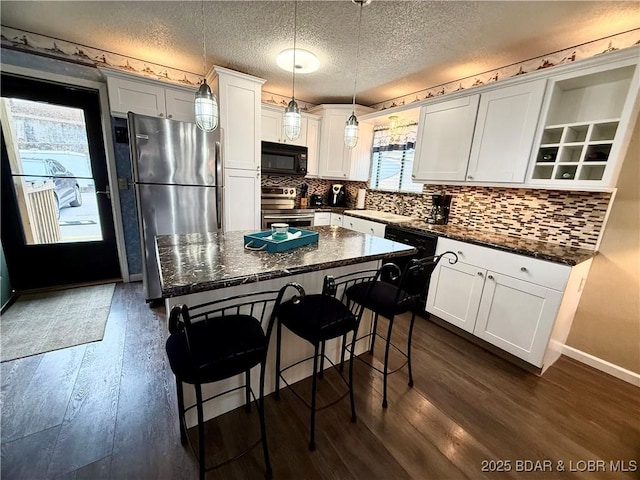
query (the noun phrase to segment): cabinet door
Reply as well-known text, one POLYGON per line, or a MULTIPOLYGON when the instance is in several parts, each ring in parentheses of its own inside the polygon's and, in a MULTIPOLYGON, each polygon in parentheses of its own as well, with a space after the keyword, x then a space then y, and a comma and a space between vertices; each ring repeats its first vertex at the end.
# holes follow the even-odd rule
POLYGON ((370 173, 371 165, 373 141, 374 125, 361 121, 359 127, 359 137, 357 145, 349 152, 348 163, 349 167, 348 176, 348 180, 357 181, 368 181, 370 173))
POLYGON ((439 263, 432 275, 427 299, 426 310, 430 313, 468 332, 473 333, 483 288, 486 271, 477 267, 459 262, 453 265, 445 261, 439 263))
POLYGON ((314 226, 323 226, 330 225, 331 223, 331 214, 328 212, 321 212, 319 213, 315 213, 314 216, 314 226))
POLYGON ((320 127, 320 123, 318 119, 310 118, 307 121, 307 146, 308 150, 307 165, 307 176, 317 176, 319 167, 319 149, 320 127))
POLYGON ((524 181, 543 98, 546 83, 545 79, 495 90, 481 95, 467 175, 468 181, 505 182, 520 183, 524 181))
POLYGON ((219 75, 220 99, 220 111, 225 167, 252 170, 255 176, 255 171, 260 168, 260 141, 261 135, 260 104, 260 85, 248 80, 237 78, 235 76, 219 75))
POLYGON ((263 107, 261 113, 262 127, 262 140, 270 142, 280 143, 282 138, 282 112, 269 110, 263 107))
POLYGON ((413 171, 413 180, 464 180, 466 175, 480 95, 474 95, 467 97, 422 107, 418 129, 416 150, 413 171))
POLYGON ((381 223, 362 219, 355 219, 358 221, 357 230, 363 233, 367 233, 375 236, 384 237, 386 225, 381 223))
POLYGON ((353 217, 344 214, 343 218, 342 225, 344 228, 348 228, 348 229, 357 231, 358 226, 357 219, 353 217))
POLYGON ((307 141, 307 136, 308 120, 303 116, 301 117, 300 136, 295 140, 288 140, 284 134, 284 130, 282 133, 282 142, 285 143, 301 146, 308 146, 307 141))
POLYGON ((224 209, 225 213, 223 231, 252 230, 256 231, 260 229, 260 176, 259 172, 241 169, 233 169, 225 168, 225 202, 224 209))
POLYGON ((544 355, 562 299, 562 293, 524 281, 489 271, 487 277, 478 313, 474 334, 488 342, 541 368, 544 355))
POLYGON ((330 219, 331 225, 343 226, 343 215, 332 213, 331 212, 331 217, 330 219))
POLYGON ((168 118, 185 122, 195 123, 195 91, 191 92, 166 88, 165 93, 166 109, 168 118))
POLYGON ((164 117, 166 113, 165 96, 165 88, 147 83, 127 80, 118 78, 108 78, 107 82, 110 107, 112 113, 126 115, 129 111, 140 114, 158 117, 164 117))
POLYGON ((344 128, 348 114, 342 111, 336 112, 328 111, 323 118, 322 123, 322 139, 320 153, 320 164, 319 175, 322 177, 346 179, 348 172, 348 162, 350 151, 344 144, 344 128))

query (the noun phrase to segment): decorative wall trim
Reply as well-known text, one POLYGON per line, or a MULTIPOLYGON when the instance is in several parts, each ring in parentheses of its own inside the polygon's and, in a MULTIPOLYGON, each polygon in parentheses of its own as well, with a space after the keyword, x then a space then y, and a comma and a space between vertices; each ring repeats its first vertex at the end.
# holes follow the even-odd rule
POLYGON ((523 61, 466 77, 394 98, 370 106, 378 111, 420 101, 427 99, 505 79, 568 63, 640 44, 640 28, 606 37, 523 61))
MULTIPOLYGON (((161 65, 96 48, 5 26, 0 26, 2 47, 28 52, 34 54, 86 65, 109 67, 151 78, 189 86, 199 86, 201 75, 161 65)), ((564 64, 640 44, 640 28, 638 28, 526 60, 428 88, 372 105, 375 110, 383 110, 462 90, 516 76, 564 64)), ((263 90, 262 102, 286 107, 291 98, 263 90)), ((300 109, 305 111, 317 105, 297 99, 300 109)))
POLYGON ((193 87, 199 85, 201 79, 199 75, 115 53, 38 34, 8 27, 0 26, 2 47, 28 52, 34 54, 95 67, 109 67, 146 77, 193 87))
POLYGON ((562 351, 563 354, 571 358, 624 381, 640 388, 640 374, 634 372, 582 351, 564 344, 562 351))

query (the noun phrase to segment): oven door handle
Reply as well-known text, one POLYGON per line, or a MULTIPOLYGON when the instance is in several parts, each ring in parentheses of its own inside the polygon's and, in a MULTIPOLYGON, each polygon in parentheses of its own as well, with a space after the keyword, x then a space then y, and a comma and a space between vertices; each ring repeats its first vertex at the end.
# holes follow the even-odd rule
POLYGON ((314 215, 284 215, 280 216, 276 215, 265 215, 264 214, 263 219, 268 220, 297 220, 314 219, 314 215))

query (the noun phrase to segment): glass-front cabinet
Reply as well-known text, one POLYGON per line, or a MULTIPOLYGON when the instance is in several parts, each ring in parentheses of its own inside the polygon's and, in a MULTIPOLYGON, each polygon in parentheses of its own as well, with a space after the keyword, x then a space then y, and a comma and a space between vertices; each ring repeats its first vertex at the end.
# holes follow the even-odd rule
POLYGON ((583 69, 553 78, 543 107, 538 134, 530 163, 528 184, 576 188, 591 188, 598 189, 614 187, 628 144, 633 124, 637 115, 638 77, 637 59, 631 58, 583 69))

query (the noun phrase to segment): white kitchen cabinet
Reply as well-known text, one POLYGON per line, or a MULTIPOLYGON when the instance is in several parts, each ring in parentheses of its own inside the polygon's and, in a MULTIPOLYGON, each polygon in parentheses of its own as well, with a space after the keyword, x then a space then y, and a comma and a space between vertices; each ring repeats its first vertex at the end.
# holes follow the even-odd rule
POLYGON ((549 90, 547 95, 531 160, 527 183, 535 185, 568 187, 574 189, 597 188, 615 188, 622 162, 625 157, 633 124, 637 116, 639 88, 638 56, 636 51, 634 56, 626 55, 622 58, 599 64, 561 75, 551 77, 549 90))
POLYGON ((256 171, 260 171, 261 147, 261 86, 265 80, 217 66, 207 76, 207 80, 218 93, 218 101, 220 113, 220 123, 224 163, 225 168, 242 169, 256 171))
POLYGON ((546 78, 534 81, 495 89, 481 94, 466 179, 473 182, 520 183, 524 182, 547 81, 546 78))
MULTIPOLYGON (((322 116, 320 139, 318 175, 322 178, 361 181, 368 180, 370 167, 373 130, 373 124, 361 121, 359 127, 359 137, 358 144, 352 149, 347 148, 344 143, 344 129, 346 121, 353 111, 352 105, 338 104, 316 106, 310 112, 322 116)), ((373 110, 356 104, 355 113, 357 117, 373 110)))
POLYGON ((458 255, 458 263, 451 265, 444 256, 434 271, 429 289, 426 306, 428 312, 545 371, 559 356, 570 329, 571 324, 591 262, 587 261, 573 267, 439 237, 436 254, 452 251, 458 255))
POLYGON ((345 217, 341 214, 335 213, 331 213, 330 220, 330 224, 332 225, 343 226, 343 217, 345 217))
POLYGON ((464 181, 466 176, 480 95, 472 95, 456 99, 422 106, 418 126, 415 156, 412 179, 416 181, 442 180, 449 181, 464 181))
POLYGON ((119 117, 125 117, 129 111, 144 115, 166 118, 193 123, 195 122, 194 105, 196 89, 169 84, 151 79, 144 79, 137 76, 102 68, 101 70, 107 78, 107 82, 110 110, 113 115, 119 117))
POLYGON ((365 233, 370 234, 375 236, 384 237, 386 228, 385 224, 350 216, 348 215, 344 215, 343 218, 342 226, 349 229, 357 231, 361 233, 365 233))
POLYGON ((314 215, 314 226, 324 226, 331 225, 331 213, 329 212, 316 212, 314 215))
POLYGON ((223 231, 252 230, 257 231, 261 229, 260 216, 260 199, 261 185, 260 172, 242 169, 225 168, 224 209, 223 231))
POLYGON ((284 109, 280 107, 262 104, 261 108, 262 126, 262 140, 277 143, 284 143, 302 146, 307 146, 307 130, 308 120, 305 116, 301 114, 301 127, 300 136, 295 140, 290 140, 284 135, 283 122, 284 109))
POLYGON ((320 127, 320 119, 315 116, 305 116, 307 120, 307 146, 308 150, 307 161, 307 177, 314 177, 318 176, 319 164, 319 149, 320 127))

